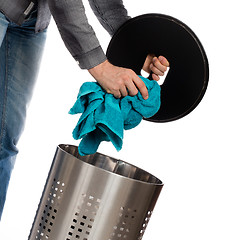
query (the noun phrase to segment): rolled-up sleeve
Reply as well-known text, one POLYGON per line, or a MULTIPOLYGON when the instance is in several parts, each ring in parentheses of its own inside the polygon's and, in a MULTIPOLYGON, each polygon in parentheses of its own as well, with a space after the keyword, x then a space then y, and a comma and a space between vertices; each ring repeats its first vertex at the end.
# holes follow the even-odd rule
POLYGON ((99 42, 93 29, 89 23, 85 13, 85 9, 81 0, 48 0, 50 10, 53 16, 58 28, 62 38, 67 48, 75 59, 79 64, 82 69, 89 69, 97 65, 106 60, 105 54, 101 47, 99 42))

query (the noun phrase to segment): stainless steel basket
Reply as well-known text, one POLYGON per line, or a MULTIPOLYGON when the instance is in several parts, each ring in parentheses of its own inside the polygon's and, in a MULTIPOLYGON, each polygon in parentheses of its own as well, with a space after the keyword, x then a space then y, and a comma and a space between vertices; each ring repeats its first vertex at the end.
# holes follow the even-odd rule
POLYGON ((97 240, 140 240, 142 238, 163 185, 159 179, 147 172, 126 162, 98 153, 82 157, 78 153, 78 147, 70 145, 59 145, 56 152, 43 193, 30 234, 29 240, 97 240))

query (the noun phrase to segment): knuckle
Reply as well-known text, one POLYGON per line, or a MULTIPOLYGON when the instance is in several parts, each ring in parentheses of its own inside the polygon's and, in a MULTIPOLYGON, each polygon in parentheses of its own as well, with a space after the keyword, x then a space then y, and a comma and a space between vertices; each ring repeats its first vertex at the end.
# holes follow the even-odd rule
POLYGON ((114 85, 116 86, 113 86, 113 92, 117 92, 119 90, 119 86, 118 85, 114 85))
POLYGON ((128 69, 128 73, 132 75, 132 74, 136 74, 135 73, 132 69, 128 69))
POLYGON ((130 78, 128 74, 123 74, 122 77, 122 83, 124 83, 128 82, 130 78))
POLYGON ((113 95, 117 98, 121 98, 121 94, 119 93, 117 93, 113 95))
POLYGON ((117 79, 115 86, 117 88, 121 85, 122 85, 123 82, 122 79, 117 79))
POLYGON ((133 90, 129 91, 129 95, 131 96, 135 96, 138 92, 138 90, 136 89, 131 89, 133 90))
POLYGON ((159 61, 157 57, 154 57, 152 61, 154 63, 152 64, 156 64, 160 62, 159 61))
POLYGON ((151 69, 153 72, 157 70, 157 68, 153 65, 152 64, 151 69))
POLYGON ((168 71, 167 70, 167 67, 165 65, 164 67, 164 72, 168 71))
POLYGON ((126 77, 123 82, 126 87, 127 84, 128 86, 131 81, 131 78, 127 77, 126 77))
POLYGON ((136 91, 135 89, 133 93, 135 96, 138 92, 137 88, 136 91))

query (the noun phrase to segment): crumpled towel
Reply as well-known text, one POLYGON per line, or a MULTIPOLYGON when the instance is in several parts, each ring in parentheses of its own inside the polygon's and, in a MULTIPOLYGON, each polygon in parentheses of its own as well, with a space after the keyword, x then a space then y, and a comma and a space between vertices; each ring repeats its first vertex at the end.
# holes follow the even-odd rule
POLYGON ((124 129, 127 130, 136 127, 141 121, 143 117, 148 118, 153 116, 160 108, 160 87, 156 81, 139 76, 144 82, 149 92, 149 96, 147 100, 144 100, 140 92, 134 96, 128 96, 119 99, 115 98, 112 94, 108 94, 97 82, 85 82, 80 88, 77 100, 72 108, 70 109, 69 114, 73 114, 82 113, 82 114, 76 126, 73 131, 73 138, 77 140, 82 138, 78 150, 81 156, 95 153, 102 141, 111 141, 117 150, 117 151, 121 150, 123 142, 124 129))

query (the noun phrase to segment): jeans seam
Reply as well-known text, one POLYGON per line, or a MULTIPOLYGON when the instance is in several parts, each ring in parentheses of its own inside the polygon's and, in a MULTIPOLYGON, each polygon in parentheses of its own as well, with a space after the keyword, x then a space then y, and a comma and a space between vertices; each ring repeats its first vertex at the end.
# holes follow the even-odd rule
POLYGON ((5 39, 5 46, 6 49, 5 54, 5 82, 4 95, 3 102, 2 119, 1 127, 0 144, 0 152, 2 151, 3 147, 3 141, 2 141, 4 137, 5 131, 5 123, 7 114, 6 111, 7 94, 8 82, 8 50, 9 47, 8 42, 8 35, 6 32, 5 39))

